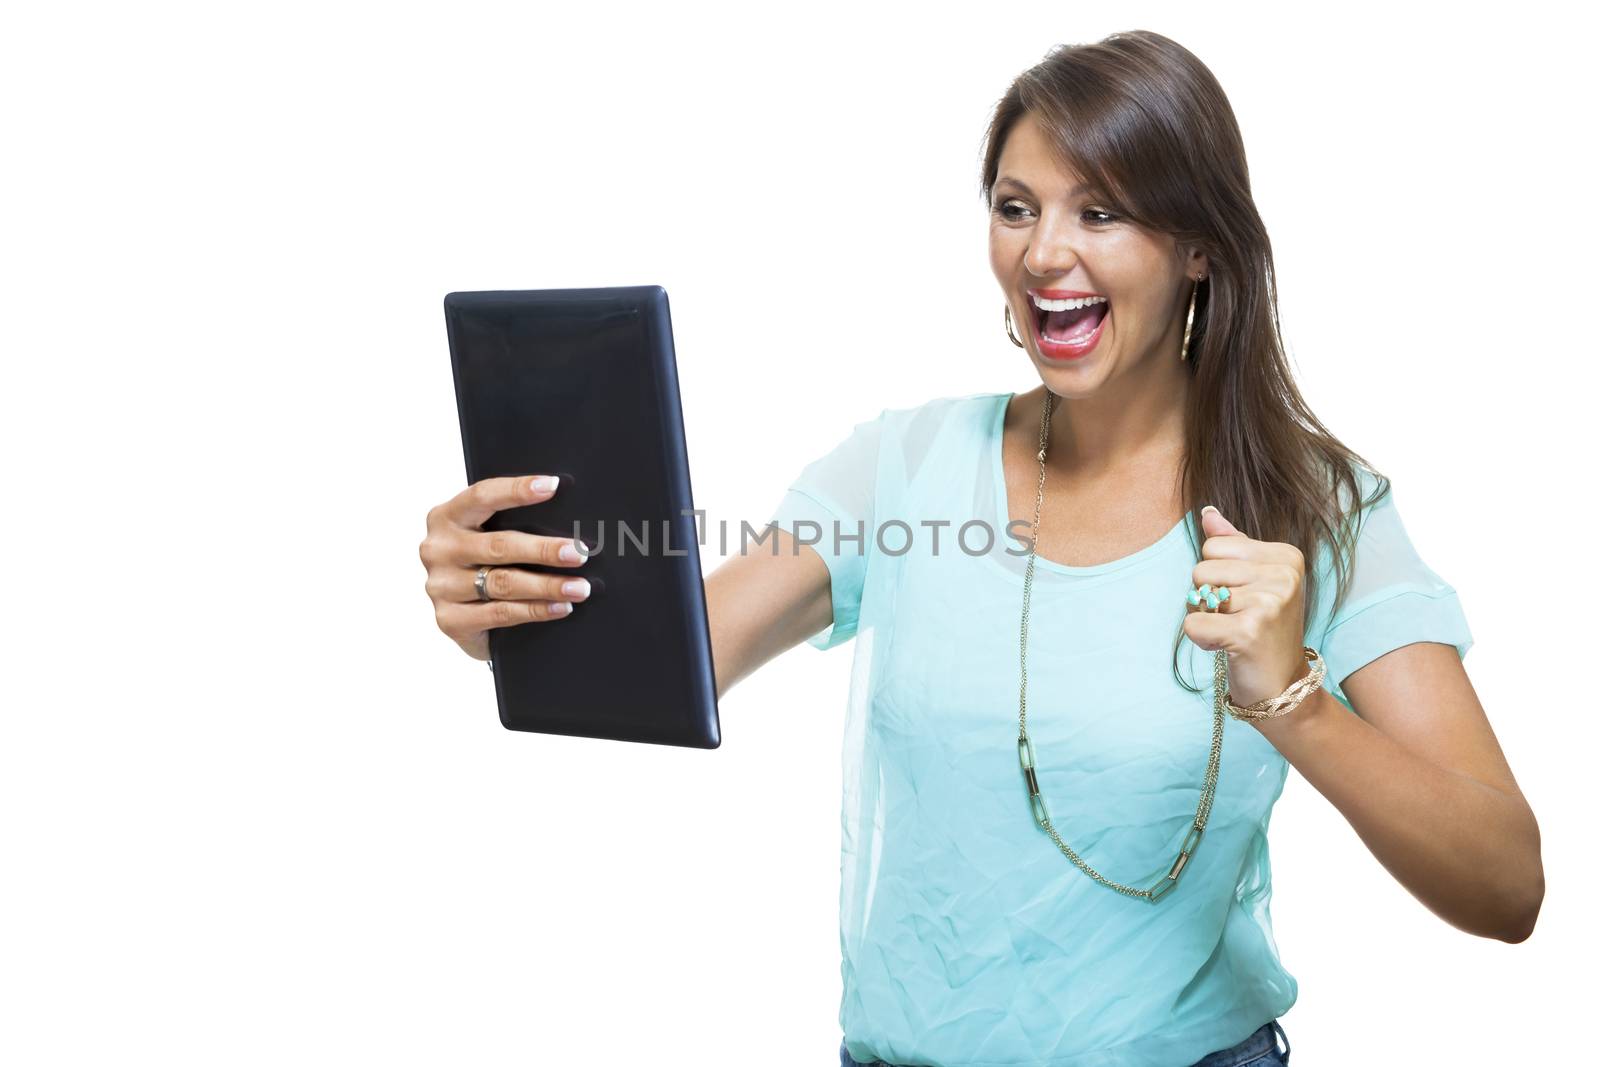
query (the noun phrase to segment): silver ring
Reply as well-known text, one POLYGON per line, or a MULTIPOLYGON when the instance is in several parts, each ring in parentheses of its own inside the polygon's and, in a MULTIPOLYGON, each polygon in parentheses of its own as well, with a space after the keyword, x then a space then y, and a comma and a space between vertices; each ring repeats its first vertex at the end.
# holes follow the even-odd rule
POLYGON ((487 602, 493 600, 486 587, 486 582, 490 568, 486 566, 481 568, 477 571, 474 584, 477 592, 479 602, 487 602))

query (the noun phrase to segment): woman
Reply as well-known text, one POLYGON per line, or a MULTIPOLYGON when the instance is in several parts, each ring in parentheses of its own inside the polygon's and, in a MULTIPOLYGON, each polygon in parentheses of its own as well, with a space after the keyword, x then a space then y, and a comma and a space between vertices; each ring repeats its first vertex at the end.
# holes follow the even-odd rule
MULTIPOLYGON (((986 393, 885 410, 800 473, 772 518, 785 551, 739 554, 706 579, 719 693, 801 639, 825 649, 854 637, 856 661, 846 725, 841 904, 843 1067, 858 1063, 1083 1067, 1221 1067, 1289 1062, 1281 1016, 1296 1002, 1297 982, 1279 963, 1269 920, 1268 818, 1291 764, 1344 814, 1381 863, 1442 918, 1469 932, 1516 943, 1529 936, 1544 894, 1538 830, 1461 665, 1472 639, 1455 591, 1421 561, 1407 537, 1387 481, 1323 427, 1297 393, 1277 331, 1270 245, 1251 197, 1242 142, 1229 103, 1207 68, 1160 34, 1137 31, 1055 51, 1010 86, 989 127, 981 190, 990 209, 990 260, 1005 299, 1007 333, 1033 363, 1042 385, 1024 394, 986 393)), ((489 555, 477 526, 490 511, 549 498, 524 478, 484 481, 433 513, 424 552, 441 627, 474 656, 487 659, 487 628, 556 619, 573 598, 559 575, 491 569, 489 590, 515 606, 477 603, 472 577, 489 555)), ((508 559, 566 567, 556 539, 524 536, 508 559)))

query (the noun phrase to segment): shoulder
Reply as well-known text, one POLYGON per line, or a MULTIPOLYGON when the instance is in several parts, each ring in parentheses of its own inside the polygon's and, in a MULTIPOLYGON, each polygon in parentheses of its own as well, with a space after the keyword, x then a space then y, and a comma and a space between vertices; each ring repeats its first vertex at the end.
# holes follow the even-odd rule
POLYGON ((1328 475, 1332 482, 1332 495, 1336 502, 1334 521, 1335 540, 1345 549, 1351 548, 1374 517, 1389 517, 1396 512, 1391 480, 1360 460, 1352 459, 1341 470, 1330 467, 1328 475))
POLYGON ((933 431, 954 425, 984 425, 1010 394, 1005 392, 980 392, 936 397, 911 405, 884 408, 877 417, 882 422, 884 431, 910 438, 929 435, 933 431))
POLYGON ((1317 521, 1312 534, 1315 552, 1308 564, 1322 580, 1332 585, 1340 584, 1357 557, 1388 537, 1388 531, 1397 521, 1390 480, 1357 457, 1346 457, 1343 461, 1326 460, 1321 469, 1323 499, 1317 503, 1317 521))
POLYGON ((931 457, 951 451, 960 455, 973 455, 1010 393, 985 392, 935 397, 916 404, 884 408, 874 420, 872 433, 878 444, 887 477, 910 480, 931 457))

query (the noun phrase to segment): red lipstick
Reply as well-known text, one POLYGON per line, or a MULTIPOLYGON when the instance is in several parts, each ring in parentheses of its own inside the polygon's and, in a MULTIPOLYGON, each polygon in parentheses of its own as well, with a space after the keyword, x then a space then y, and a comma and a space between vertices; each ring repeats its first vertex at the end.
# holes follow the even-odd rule
MULTIPOLYGON (((1034 313, 1030 316, 1031 328, 1040 353, 1049 362, 1066 362, 1080 359, 1088 355, 1096 346, 1109 320, 1109 302, 1093 332, 1072 342, 1062 342, 1050 340, 1043 335, 1042 324, 1047 313, 1041 311, 1030 301, 1030 309, 1034 313)), ((1103 294, 1072 290, 1052 289, 1028 289, 1029 294, 1048 300, 1069 299, 1099 296, 1103 294)))

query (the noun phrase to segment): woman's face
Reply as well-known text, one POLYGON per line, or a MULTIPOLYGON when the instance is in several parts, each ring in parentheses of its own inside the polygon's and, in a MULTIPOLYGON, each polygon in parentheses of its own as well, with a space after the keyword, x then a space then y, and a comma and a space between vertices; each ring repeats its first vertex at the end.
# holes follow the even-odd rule
POLYGON ((993 193, 989 243, 992 268, 1009 305, 1017 337, 1023 340, 1046 385, 1060 397, 1088 397, 1114 378, 1139 377, 1168 361, 1177 366, 1192 280, 1208 269, 1203 253, 1193 252, 1186 259, 1171 236, 1147 231, 1110 214, 1107 205, 1078 187, 1079 176, 1062 170, 1048 149, 1046 136, 1030 113, 1014 125, 1003 147, 993 193), (1052 315, 1040 309, 1033 296, 1041 290, 1059 295, 1080 294, 1106 298, 1083 309, 1067 308, 1052 315), (1047 340, 1051 334, 1065 339, 1059 346, 1047 340))

